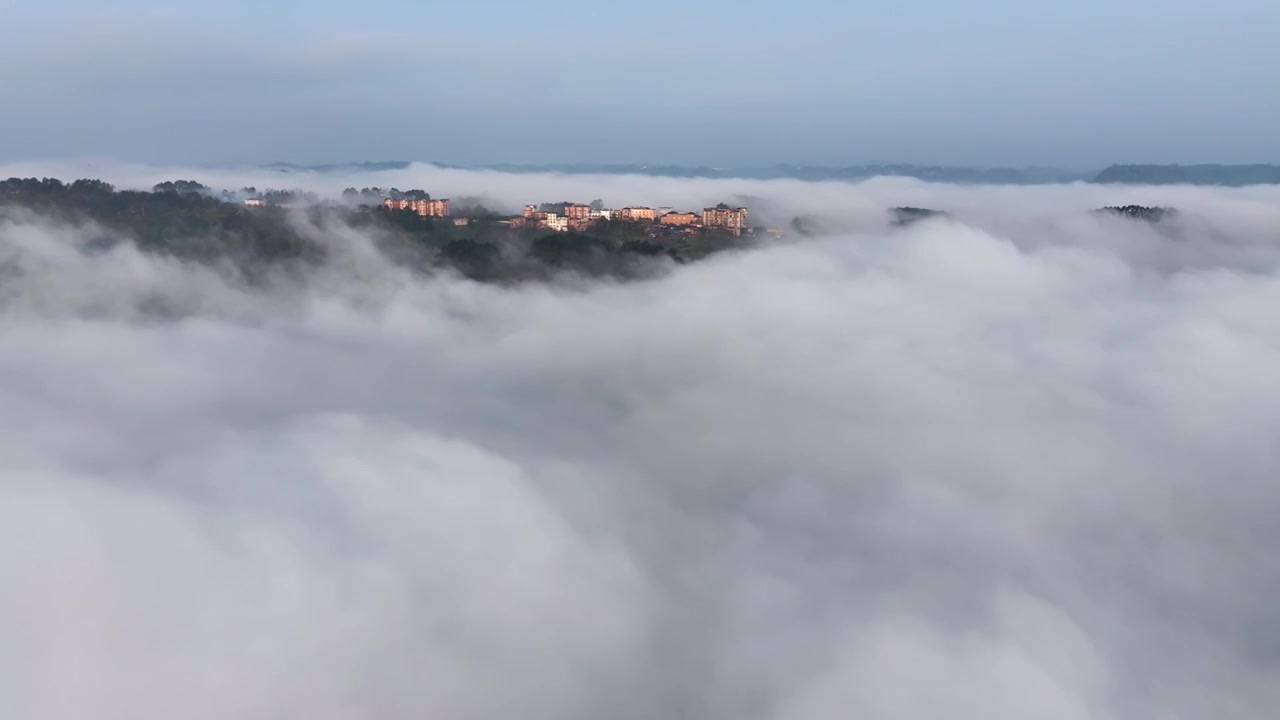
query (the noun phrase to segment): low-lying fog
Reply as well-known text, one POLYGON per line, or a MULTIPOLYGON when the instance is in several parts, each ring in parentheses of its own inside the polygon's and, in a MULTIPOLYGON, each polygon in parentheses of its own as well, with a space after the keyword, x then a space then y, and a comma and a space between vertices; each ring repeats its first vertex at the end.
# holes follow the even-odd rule
POLYGON ((129 188, 185 176, 219 188, 421 187, 438 196, 486 196, 499 208, 560 199, 693 208, 745 196, 758 216, 816 216, 838 231, 715 256, 644 281, 497 286, 412 273, 384 259, 356 232, 334 233, 340 259, 304 282, 249 289, 212 270, 120 247, 87 250, 87 230, 16 212, 0 221, 0 717, 36 720, 454 718, 1010 719, 1271 718, 1280 706, 1280 314, 1280 188, 960 187, 890 179, 856 184, 468 173, 424 167, 360 177, 133 167, 8 167, 0 175, 95 176, 129 188), (1178 219, 1156 225, 1086 211, 1126 203, 1177 207, 1178 219), (946 210, 950 216, 890 229, 883 211, 900 204, 946 210))

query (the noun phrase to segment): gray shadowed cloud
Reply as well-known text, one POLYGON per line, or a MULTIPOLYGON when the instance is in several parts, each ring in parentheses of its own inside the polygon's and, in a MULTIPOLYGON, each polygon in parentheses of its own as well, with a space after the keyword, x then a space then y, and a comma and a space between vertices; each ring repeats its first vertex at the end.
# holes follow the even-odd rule
MULTIPOLYGON (((355 232, 326 238, 340 258, 304 283, 249 290, 207 270, 118 248, 83 253, 84 232, 18 213, 0 224, 0 647, 0 716, 38 719, 190 717, 761 718, 1266 718, 1280 703, 1280 566, 1276 562, 1280 413, 1276 189, 1127 188, 1106 191, 1184 211, 1173 231, 1079 212, 1106 202, 1095 187, 983 188, 880 181, 859 184, 701 181, 477 175, 414 167, 399 182, 465 192, 482 186, 513 203, 544 181, 543 199, 621 194, 691 206, 737 192, 768 199, 780 215, 826 209, 851 230, 714 258, 641 283, 498 288, 388 266, 355 232), (890 232, 881 210, 902 203, 950 209, 954 217, 890 232), (146 301, 159 297, 182 311, 175 319, 149 316, 146 301)), ((134 166, 103 174, 125 185, 172 171, 134 166)), ((315 177, 300 182, 391 184, 315 177)))

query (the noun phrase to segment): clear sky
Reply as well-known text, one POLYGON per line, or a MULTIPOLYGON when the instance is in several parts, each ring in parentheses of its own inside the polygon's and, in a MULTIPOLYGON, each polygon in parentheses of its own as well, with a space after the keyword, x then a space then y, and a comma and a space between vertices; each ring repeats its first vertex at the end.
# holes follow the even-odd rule
POLYGON ((415 158, 448 162, 634 162, 729 165, 889 162, 1090 167, 1116 162, 1280 162, 1280 3, 1273 0, 898 0, 787 0, 657 0, 641 4, 583 0, 281 1, 225 0, 215 3, 59 0, 0 3, 0 160, 99 157, 170 163, 326 162, 415 158))

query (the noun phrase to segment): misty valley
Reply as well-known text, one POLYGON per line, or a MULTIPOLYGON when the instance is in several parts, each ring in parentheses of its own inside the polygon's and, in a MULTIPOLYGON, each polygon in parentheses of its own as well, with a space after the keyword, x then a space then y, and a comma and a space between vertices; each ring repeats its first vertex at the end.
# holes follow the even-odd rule
POLYGON ((896 177, 850 182, 479 172, 423 167, 321 172, 104 167, 97 180, 16 179, 0 184, 0 718, 391 718, 750 718, 754 720, 989 718, 1254 720, 1280 704, 1277 537, 1280 415, 1280 186, 965 185, 896 177))
POLYGON ((1280 720, 1280 0, 1147 0, 842 2, 835 0, 478 1, 0 0, 0 720, 1280 720))

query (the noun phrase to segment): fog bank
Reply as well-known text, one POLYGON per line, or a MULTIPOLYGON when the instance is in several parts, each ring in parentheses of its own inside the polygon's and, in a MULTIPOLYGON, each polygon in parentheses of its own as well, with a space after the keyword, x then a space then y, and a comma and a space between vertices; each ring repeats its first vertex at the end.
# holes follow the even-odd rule
MULTIPOLYGON (((46 720, 81 718, 656 718, 1268 718, 1280 704, 1279 542, 1280 328, 1280 188, 980 188, 881 179, 857 184, 517 176, 414 168, 378 180, 294 175, 276 185, 331 192, 349 184, 422 187, 437 195, 487 194, 502 204, 573 199, 695 207, 734 195, 757 197, 778 216, 818 214, 842 231, 719 256, 641 282, 487 286, 444 275, 424 278, 384 260, 354 231, 329 238, 343 253, 307 280, 249 289, 208 268, 141 253, 126 244, 102 251, 84 248, 84 230, 21 214, 0 221, 0 717, 46 720), (1178 223, 1159 226, 1082 212, 1125 201, 1179 207, 1178 223), (953 217, 887 229, 882 212, 895 204, 947 209, 953 217)), ((186 176, 220 187, 269 184, 261 176, 121 167, 98 177, 130 187, 186 176)))

